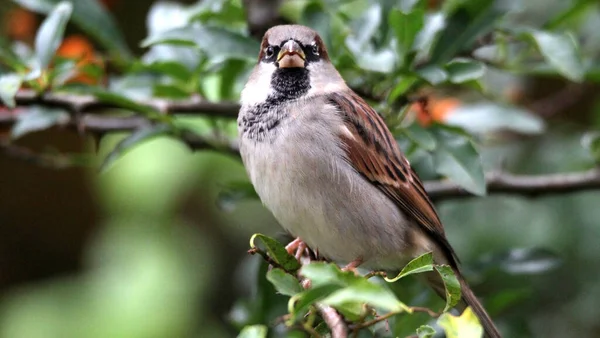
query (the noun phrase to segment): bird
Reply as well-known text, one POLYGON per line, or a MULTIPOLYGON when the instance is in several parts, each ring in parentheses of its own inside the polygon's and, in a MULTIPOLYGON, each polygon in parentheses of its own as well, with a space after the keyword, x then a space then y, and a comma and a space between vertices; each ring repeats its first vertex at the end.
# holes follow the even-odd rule
MULTIPOLYGON (((249 178, 262 202, 284 229, 321 256, 352 268, 360 267, 384 270, 399 270, 411 259, 432 251, 435 264, 449 264, 460 282, 462 294, 459 310, 471 306, 483 327, 485 335, 491 338, 502 337, 494 323, 461 274, 457 255, 446 237, 442 223, 423 185, 380 115, 362 98, 350 88, 332 63, 323 40, 315 30, 301 25, 279 25, 267 30, 262 40, 257 62, 240 95, 241 106, 237 120, 241 158, 249 178)), ((431 271, 424 278, 437 294, 445 299, 445 289, 440 276, 431 271)))

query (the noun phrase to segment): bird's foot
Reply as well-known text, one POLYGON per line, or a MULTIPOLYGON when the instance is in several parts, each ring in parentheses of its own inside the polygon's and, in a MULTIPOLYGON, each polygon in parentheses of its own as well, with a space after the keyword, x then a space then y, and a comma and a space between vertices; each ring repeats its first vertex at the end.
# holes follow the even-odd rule
POLYGON ((307 247, 307 246, 300 238, 296 238, 285 247, 287 252, 291 255, 295 256, 296 260, 300 260, 304 251, 307 247))
POLYGON ((358 266, 359 266, 363 263, 363 259, 362 258, 358 258, 356 259, 345 266, 340 270, 345 271, 350 271, 357 275, 359 274, 357 270, 356 270, 358 266))

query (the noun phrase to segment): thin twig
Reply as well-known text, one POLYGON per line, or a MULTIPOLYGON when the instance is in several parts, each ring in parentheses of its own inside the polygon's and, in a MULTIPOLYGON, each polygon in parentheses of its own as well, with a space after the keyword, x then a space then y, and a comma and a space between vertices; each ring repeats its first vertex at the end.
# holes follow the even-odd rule
POLYGON ((369 327, 382 321, 384 321, 402 312, 391 312, 384 315, 378 317, 372 320, 354 325, 351 327, 353 331, 357 331, 361 329, 369 327))

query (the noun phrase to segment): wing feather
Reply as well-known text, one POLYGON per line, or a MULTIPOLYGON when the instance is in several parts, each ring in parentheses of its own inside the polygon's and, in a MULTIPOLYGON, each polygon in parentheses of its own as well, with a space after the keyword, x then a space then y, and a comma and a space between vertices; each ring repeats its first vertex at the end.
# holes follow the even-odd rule
POLYGON ((403 154, 384 121, 363 99, 351 90, 328 94, 328 102, 337 107, 342 115, 347 129, 339 135, 344 144, 348 161, 359 173, 396 203, 401 210, 409 217, 415 220, 443 250, 447 259, 455 268, 458 264, 458 258, 446 238, 442 224, 420 180, 403 154))

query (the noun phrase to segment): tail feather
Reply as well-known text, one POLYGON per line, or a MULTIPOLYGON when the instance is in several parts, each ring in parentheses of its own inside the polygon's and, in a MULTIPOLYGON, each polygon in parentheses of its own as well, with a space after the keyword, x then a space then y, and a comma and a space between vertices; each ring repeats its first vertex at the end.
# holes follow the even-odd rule
MULTIPOLYGON (((455 273, 460 283, 462 295, 461 296, 461 301, 457 304, 456 308, 462 312, 469 306, 471 307, 474 313, 475 313, 484 329, 485 337, 490 338, 500 338, 502 337, 491 318, 460 273, 455 270, 455 273)), ((445 289, 441 279, 437 273, 428 273, 426 278, 428 283, 438 295, 445 299, 445 289)))

